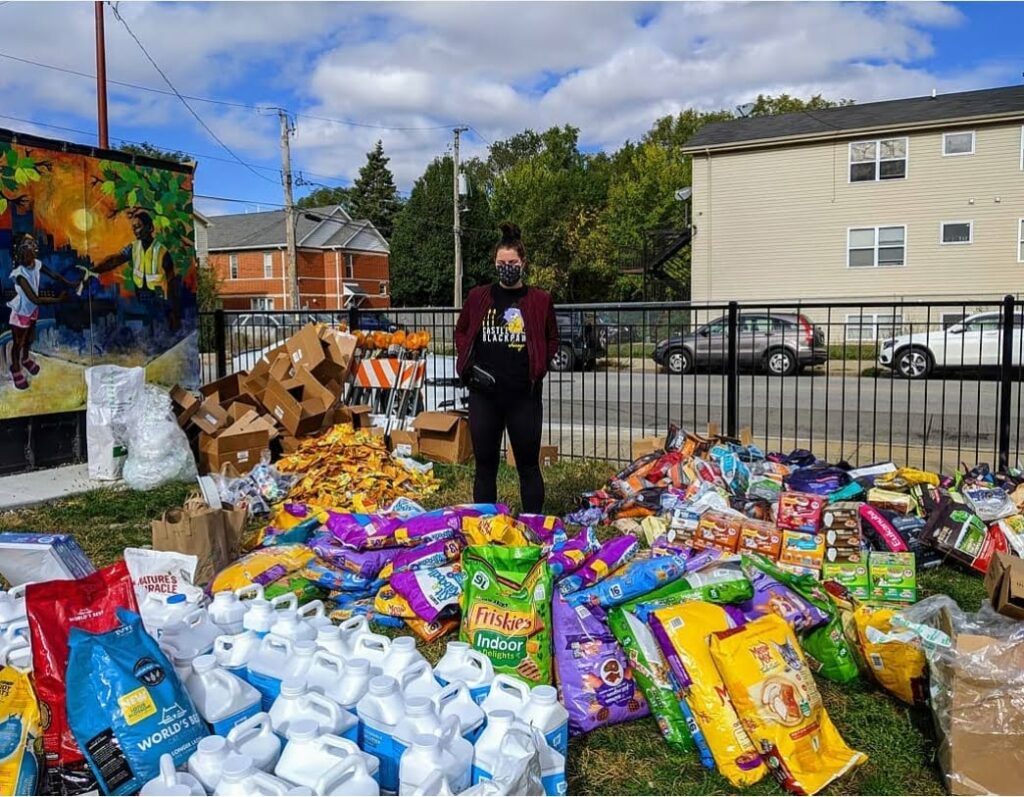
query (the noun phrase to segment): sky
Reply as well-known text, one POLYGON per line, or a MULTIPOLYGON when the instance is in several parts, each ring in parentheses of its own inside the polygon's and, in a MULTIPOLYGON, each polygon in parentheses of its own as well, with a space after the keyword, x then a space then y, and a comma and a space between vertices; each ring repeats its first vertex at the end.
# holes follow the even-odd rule
MULTIPOLYGON (((111 83, 109 90, 111 144, 142 141, 192 154, 196 161, 196 208, 208 214, 249 212, 281 204, 279 106, 288 109, 295 126, 291 150, 297 197, 318 186, 348 185, 379 138, 403 195, 434 157, 450 152, 453 126, 464 125, 462 156, 486 155, 487 143, 529 128, 574 124, 587 150, 612 150, 643 135, 657 118, 690 107, 706 110, 737 107, 762 93, 851 99, 860 102, 1019 84, 1024 70, 1019 34, 1024 27, 1024 3, 802 3, 680 2, 676 3, 366 2, 136 2, 106 5, 107 79, 160 91, 149 91, 111 83), (180 94, 219 101, 188 100, 196 116, 170 91, 157 66, 180 94)), ((0 1, 0 127, 95 145, 97 141, 93 2, 0 1)))

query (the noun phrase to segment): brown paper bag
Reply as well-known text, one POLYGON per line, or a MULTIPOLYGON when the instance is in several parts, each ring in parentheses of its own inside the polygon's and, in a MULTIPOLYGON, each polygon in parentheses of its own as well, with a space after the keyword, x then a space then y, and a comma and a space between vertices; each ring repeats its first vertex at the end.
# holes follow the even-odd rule
POLYGON ((221 510, 224 518, 225 538, 229 562, 234 562, 241 556, 242 546, 248 514, 245 508, 239 509, 225 509, 221 510))
POLYGON ((178 552, 197 556, 198 562, 195 579, 196 585, 203 585, 209 582, 217 572, 231 562, 225 526, 225 512, 212 509, 196 495, 187 499, 183 508, 167 510, 162 517, 152 522, 152 546, 154 550, 178 552))

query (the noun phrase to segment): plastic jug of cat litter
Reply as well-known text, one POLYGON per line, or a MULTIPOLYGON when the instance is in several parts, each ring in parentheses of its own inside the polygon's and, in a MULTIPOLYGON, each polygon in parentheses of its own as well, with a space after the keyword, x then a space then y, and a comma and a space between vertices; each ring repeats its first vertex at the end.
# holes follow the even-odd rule
POLYGON ((317 636, 315 642, 319 648, 343 659, 346 658, 346 651, 340 627, 331 624, 323 626, 317 627, 317 636))
POLYGON ((165 626, 157 638, 161 646, 168 646, 185 658, 191 658, 211 652, 215 638, 222 635, 222 631, 212 623, 206 610, 201 608, 193 608, 188 614, 178 621, 165 626))
POLYGON ((140 797, 160 797, 165 795, 169 797, 186 797, 190 795, 197 797, 206 797, 206 791, 200 782, 193 776, 186 772, 178 772, 175 768, 173 757, 167 753, 160 757, 159 766, 160 772, 159 776, 145 783, 139 792, 140 797))
POLYGON ((391 644, 381 663, 382 675, 390 676, 397 679, 413 665, 426 660, 417 649, 415 639, 410 636, 399 636, 391 639, 391 644))
POLYGON ((260 584, 256 583, 251 583, 235 589, 235 594, 242 603, 248 608, 250 603, 254 600, 259 599, 265 599, 264 587, 260 584))
POLYGON ((398 786, 398 759, 395 755, 394 733, 405 712, 405 707, 398 681, 388 676, 378 676, 370 679, 368 691, 357 704, 357 713, 360 723, 360 745, 363 750, 379 759, 379 781, 382 791, 395 792, 398 786))
POLYGON ((431 667, 428 661, 422 659, 409 665, 396 677, 400 684, 404 695, 407 698, 422 696, 432 698, 438 694, 442 688, 433 675, 431 667))
POLYGON ((417 787, 408 793, 411 797, 454 797, 454 793, 451 789, 442 771, 436 769, 433 773, 417 787))
POLYGON ((212 792, 219 782, 223 766, 229 754, 233 752, 232 748, 224 737, 213 735, 200 740, 196 749, 187 760, 187 772, 200 782, 204 789, 208 792, 212 792))
POLYGON ((350 755, 327 771, 316 783, 315 792, 320 795, 330 795, 340 797, 345 797, 351 795, 366 795, 370 797, 375 797, 380 794, 380 787, 370 774, 368 770, 365 758, 359 755, 350 755))
POLYGON ((261 695, 255 688, 237 676, 221 668, 212 654, 196 657, 192 664, 192 673, 184 684, 199 714, 210 726, 215 735, 226 736, 235 725, 260 711, 261 695))
POLYGON ((439 776, 444 778, 443 756, 440 739, 435 734, 417 734, 410 742, 400 758, 398 794, 409 795, 433 781, 439 776))
POLYGON ((315 719, 302 719, 294 722, 289 728, 288 738, 274 771, 276 775, 292 783, 316 788, 318 780, 328 771, 342 761, 353 755, 363 760, 371 777, 377 773, 378 759, 362 752, 354 741, 330 734, 324 734, 319 731, 315 719))
POLYGON ((299 678, 305 678, 308 670, 318 650, 316 643, 311 640, 298 640, 293 643, 293 658, 288 671, 288 677, 299 678))
POLYGON ((282 740, 274 733, 270 716, 265 712, 260 712, 234 726, 227 736, 228 744, 237 752, 251 756, 256 767, 264 771, 272 772, 282 752, 282 740))
POLYGON ((314 600, 305 604, 298 609, 298 615, 300 619, 316 630, 324 627, 333 625, 327 615, 325 606, 322 600, 314 600))
POLYGON ((227 758, 223 764, 221 777, 213 793, 219 797, 251 797, 251 795, 285 795, 290 786, 287 782, 256 768, 250 756, 232 753, 227 758))
POLYGON ((29 673, 33 672, 33 663, 31 646, 28 641, 18 638, 12 646, 6 648, 0 657, 0 668, 6 666, 10 666, 15 668, 22 672, 29 673))
POLYGON ((169 646, 160 645, 160 648, 171 662, 175 673, 179 681, 184 684, 192 672, 192 658, 187 658, 182 656, 169 646))
POLYGON ((260 647, 261 639, 253 630, 247 630, 238 634, 220 636, 215 639, 213 649, 213 654, 221 667, 243 678, 247 678, 247 668, 249 661, 260 647))
POLYGON ((547 685, 537 685, 531 690, 529 698, 518 717, 524 722, 538 729, 543 734, 549 745, 559 752, 563 757, 567 755, 568 741, 568 712, 558 700, 557 691, 554 687, 547 685))
POLYGON ((439 737, 444 754, 442 763, 446 778, 452 790, 460 793, 468 788, 471 784, 474 755, 474 746, 462 737, 458 720, 454 716, 442 721, 442 726, 439 737))
POLYGON ((434 703, 428 697, 408 697, 405 702, 405 716, 397 723, 394 733, 394 755, 400 761, 405 749, 410 746, 415 737, 422 734, 439 735, 442 725, 434 703))
POLYGON ((362 615, 349 618, 339 625, 342 649, 338 654, 347 659, 359 656, 355 651, 355 643, 360 637, 371 634, 368 618, 362 615))
POLYGON ((347 710, 354 712, 359 701, 367 693, 371 676, 369 663, 366 659, 358 658, 352 658, 345 663, 344 677, 338 686, 329 692, 325 688, 325 693, 347 710))
POLYGON ((347 667, 345 661, 340 657, 319 648, 313 655, 304 675, 307 684, 311 691, 315 691, 328 697, 341 705, 352 704, 356 701, 350 701, 350 694, 346 688, 347 667))
POLYGON ((567 784, 565 772, 565 757, 553 747, 546 743, 541 746, 540 751, 541 778, 546 797, 560 797, 567 793, 567 784))
POLYGON ((463 681, 455 680, 446 685, 433 699, 440 718, 444 720, 451 716, 459 720, 461 734, 471 743, 475 743, 479 736, 485 724, 485 715, 482 708, 473 700, 470 689, 463 681))
POLYGON ((262 639, 258 649, 249 661, 247 679, 261 694, 263 711, 268 711, 279 694, 281 681, 289 675, 293 654, 293 643, 289 640, 269 634, 262 639))
POLYGON ((476 784, 483 780, 493 780, 493 774, 500 756, 500 748, 502 740, 515 722, 515 716, 511 711, 500 709, 487 714, 487 725, 474 747, 474 754, 472 770, 472 783, 476 784))
POLYGON ((237 634, 243 631, 243 621, 248 607, 240 600, 235 592, 229 591, 223 591, 215 594, 207 610, 212 622, 220 628, 223 634, 237 634))
POLYGON ((363 658, 369 661, 371 676, 382 676, 382 665, 390 649, 392 642, 390 638, 376 633, 368 632, 356 637, 353 646, 353 651, 350 658, 363 658))
POLYGON ((26 618, 25 597, 26 583, 5 591, 0 590, 0 629, 12 622, 26 618))
POLYGON ((187 596, 181 593, 167 593, 147 592, 145 596, 139 603, 139 608, 145 630, 152 636, 159 639, 161 634, 166 627, 180 621, 198 607, 195 603, 188 602, 187 596))
POLYGON ((434 669, 434 676, 443 687, 456 680, 464 682, 470 689, 474 701, 479 705, 489 693, 495 675, 491 661, 487 656, 472 648, 467 642, 450 641, 443 656, 434 669))
POLYGON ((246 602, 246 612, 243 617, 243 629, 252 631, 262 638, 268 634, 276 619, 276 615, 269 601, 260 598, 256 598, 246 602))
POLYGON ((481 707, 488 717, 494 710, 507 710, 517 714, 524 708, 530 697, 530 685, 516 677, 503 674, 496 674, 492 682, 490 690, 487 696, 481 703, 481 707))
POLYGON ((342 708, 338 704, 321 694, 310 691, 303 679, 289 678, 281 682, 280 693, 271 708, 269 713, 274 732, 286 739, 291 722, 303 719, 310 719, 317 722, 319 733, 340 736, 358 742, 358 720, 356 716, 342 708))
POLYGON ((316 630, 304 621, 300 619, 297 611, 291 609, 277 610, 275 622, 270 630, 270 634, 296 641, 304 640, 315 641, 316 637, 316 630))

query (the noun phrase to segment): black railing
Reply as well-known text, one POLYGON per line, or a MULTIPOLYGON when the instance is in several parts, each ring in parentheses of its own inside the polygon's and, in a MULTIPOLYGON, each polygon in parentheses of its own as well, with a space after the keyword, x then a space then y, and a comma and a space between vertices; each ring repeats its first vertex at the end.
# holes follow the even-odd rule
MULTIPOLYGON (((671 422, 699 432, 711 425, 732 436, 748 436, 765 449, 807 448, 830 460, 862 465, 881 460, 941 470, 979 462, 1015 466, 1020 454, 1021 377, 1024 372, 1023 303, 1008 296, 1004 301, 773 302, 595 304, 558 306, 562 347, 556 362, 567 370, 551 373, 545 384, 546 442, 559 445, 562 456, 629 461, 633 440, 663 433, 671 422)), ((458 312, 451 308, 410 308, 382 311, 258 313, 219 311, 203 321, 213 325, 214 350, 203 354, 204 379, 251 367, 260 353, 279 344, 310 320, 376 328, 426 329, 433 337, 420 408, 460 406, 464 395, 454 375, 454 327, 458 312)))

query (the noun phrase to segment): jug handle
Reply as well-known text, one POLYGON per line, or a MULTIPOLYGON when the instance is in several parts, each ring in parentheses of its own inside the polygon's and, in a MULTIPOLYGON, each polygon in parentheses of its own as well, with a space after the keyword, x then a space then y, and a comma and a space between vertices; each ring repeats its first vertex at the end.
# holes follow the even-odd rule
POLYGON ((182 618, 182 622, 186 625, 193 628, 201 623, 204 617, 204 610, 201 608, 196 608, 192 610, 182 618))
POLYGON ((327 717, 334 725, 340 720, 342 716, 341 712, 343 709, 335 702, 324 696, 314 692, 308 692, 305 696, 308 704, 312 707, 320 707, 313 710, 327 717))
POLYGON ((8 595, 14 600, 20 600, 25 598, 27 587, 30 584, 35 582, 27 582, 12 588, 8 591, 8 595))
POLYGON ((485 655, 474 649, 471 648, 466 651, 466 659, 469 664, 479 669, 483 673, 490 661, 485 655))
POLYGON ((468 687, 464 681, 456 680, 448 683, 436 696, 436 702, 439 709, 445 704, 457 698, 461 692, 468 691, 468 687))
POLYGON ((517 694, 524 703, 530 696, 529 686, 513 677, 502 674, 498 674, 492 684, 492 689, 496 687, 506 692, 517 694))
POLYGON ((350 618, 342 622, 339 626, 344 634, 349 634, 358 630, 364 630, 369 632, 369 623, 367 618, 362 615, 358 615, 350 618))
POLYGON ((402 673, 398 679, 403 693, 409 684, 417 678, 421 677, 425 670, 429 672, 433 676, 429 663, 424 660, 420 660, 412 665, 402 673))
POLYGON ((225 653, 229 651, 233 648, 234 644, 232 640, 232 635, 221 635, 215 638, 213 646, 214 654, 221 653, 225 653))
POLYGON ((283 781, 269 774, 259 770, 255 770, 251 777, 254 784, 258 786, 268 795, 285 795, 288 788, 283 781))
POLYGON ((298 597, 293 593, 285 593, 274 598, 270 601, 272 609, 277 610, 279 607, 284 606, 288 609, 293 610, 298 610, 298 597))
POLYGON ((28 640, 20 639, 11 646, 0 652, 0 667, 9 666, 23 673, 30 673, 32 669, 31 649, 28 640), (14 662, 14 657, 23 654, 27 654, 29 658, 27 663, 24 667, 14 662))
POLYGON ((358 648, 362 647, 371 649, 386 653, 390 647, 390 639, 381 635, 372 633, 360 637, 356 640, 355 647, 358 648))
POLYGON ((262 585, 255 583, 251 583, 239 588, 234 591, 239 600, 264 599, 264 589, 262 585))
POLYGON ((459 719, 455 716, 448 716, 442 720, 442 727, 439 736, 442 748, 450 745, 455 738, 461 737, 461 725, 459 719))
POLYGON ((300 619, 308 619, 311 617, 320 618, 326 616, 324 604, 321 600, 317 599, 309 602, 298 609, 298 614, 300 619))
POLYGON ((173 758, 170 754, 166 753, 160 756, 159 765, 160 779, 163 786, 174 786, 177 782, 177 773, 173 758))
POLYGON ((211 672, 216 679, 220 682, 232 698, 241 694, 242 684, 239 678, 230 676, 230 674, 221 669, 216 669, 211 672))
POLYGON ((326 667, 336 672, 338 678, 342 678, 345 667, 345 661, 341 657, 324 650, 318 650, 313 656, 310 664, 310 668, 316 666, 318 662, 325 662, 326 667))
POLYGON ((12 639, 16 636, 18 631, 29 629, 29 623, 27 618, 11 621, 5 628, 3 632, 3 636, 8 639, 12 639))
POLYGON ((226 738, 229 743, 233 744, 237 744, 242 735, 253 729, 257 729, 260 734, 264 734, 273 727, 272 726, 269 714, 265 712, 259 712, 235 725, 229 732, 226 738))
POLYGON ((261 647, 269 649, 276 649, 283 650, 287 656, 292 656, 292 645, 290 639, 273 634, 268 634, 263 640, 261 647))
POLYGON ((331 794, 336 787, 344 780, 361 775, 368 775, 365 760, 361 754, 351 753, 326 771, 316 783, 315 791, 319 794, 331 794))

